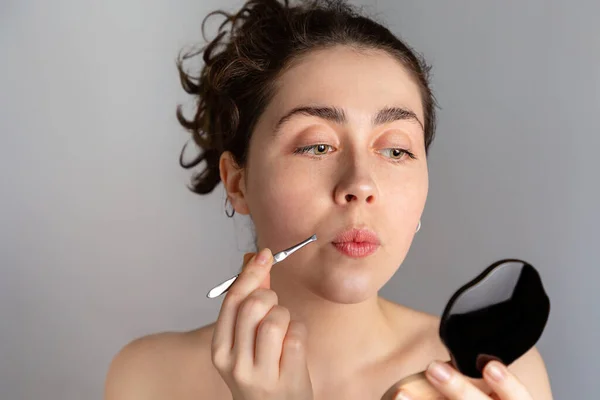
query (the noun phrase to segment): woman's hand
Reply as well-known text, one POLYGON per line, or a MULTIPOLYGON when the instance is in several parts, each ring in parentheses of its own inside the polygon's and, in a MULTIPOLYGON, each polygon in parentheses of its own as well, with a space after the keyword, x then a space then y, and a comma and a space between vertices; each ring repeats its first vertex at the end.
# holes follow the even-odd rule
POLYGON ((307 334, 305 326, 299 322, 291 320, 289 310, 279 305, 276 293, 270 289, 270 275, 273 259, 270 249, 264 249, 256 255, 249 253, 244 256, 244 268, 224 298, 214 332, 211 346, 212 362, 230 389, 234 400, 313 400, 312 386, 306 361, 305 347, 307 334))
POLYGON ((438 361, 431 364, 425 372, 409 376, 396 384, 385 393, 382 400, 440 400, 444 399, 453 400, 532 400, 531 395, 523 384, 502 364, 496 361, 491 361, 486 364, 483 373, 483 379, 475 379, 467 377, 460 373, 447 362, 438 361), (436 370, 442 373, 436 374, 436 370), (436 369, 441 366, 441 370, 436 369))

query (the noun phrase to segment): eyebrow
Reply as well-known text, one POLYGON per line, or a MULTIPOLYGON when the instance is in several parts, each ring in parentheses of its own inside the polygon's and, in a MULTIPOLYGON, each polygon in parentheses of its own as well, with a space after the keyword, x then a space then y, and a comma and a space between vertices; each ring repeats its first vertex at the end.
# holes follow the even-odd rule
MULTIPOLYGON (((305 115, 312 116, 334 122, 341 125, 347 123, 347 118, 344 110, 333 106, 300 106, 294 108, 283 116, 276 124, 272 135, 277 136, 282 133, 281 127, 296 115, 305 115)), ((372 119, 372 126, 380 125, 393 122, 399 120, 406 120, 416 122, 424 129, 422 122, 418 118, 415 112, 407 108, 401 107, 385 107, 377 112, 372 119)))

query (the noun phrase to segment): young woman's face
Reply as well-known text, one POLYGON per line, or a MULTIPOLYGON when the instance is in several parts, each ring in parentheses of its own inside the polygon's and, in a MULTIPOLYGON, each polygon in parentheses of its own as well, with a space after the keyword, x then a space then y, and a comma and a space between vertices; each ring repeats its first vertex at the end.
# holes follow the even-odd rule
POLYGON ((245 204, 255 225, 259 248, 268 247, 275 253, 316 234, 318 239, 275 267, 272 272, 305 286, 318 295, 340 303, 356 303, 376 294, 395 272, 406 257, 425 204, 428 190, 428 177, 423 128, 424 117, 419 89, 398 61, 386 53, 379 51, 365 52, 342 46, 310 53, 286 72, 279 79, 276 95, 258 122, 251 140, 245 179, 242 183, 245 204), (373 254, 360 258, 344 255, 331 243, 339 232, 352 227, 367 227, 378 235, 380 245, 373 254), (294 114, 278 126, 280 119, 298 106, 321 108, 320 115, 294 114))

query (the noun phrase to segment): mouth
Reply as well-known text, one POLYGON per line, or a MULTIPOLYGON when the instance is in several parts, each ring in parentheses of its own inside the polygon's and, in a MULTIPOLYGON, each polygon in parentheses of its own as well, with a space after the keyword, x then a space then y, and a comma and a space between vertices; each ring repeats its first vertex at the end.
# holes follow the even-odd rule
POLYGON ((333 246, 344 255, 354 258, 358 258, 365 257, 374 253, 379 248, 380 244, 379 238, 375 232, 367 228, 351 228, 341 232, 336 236, 332 242, 333 246))

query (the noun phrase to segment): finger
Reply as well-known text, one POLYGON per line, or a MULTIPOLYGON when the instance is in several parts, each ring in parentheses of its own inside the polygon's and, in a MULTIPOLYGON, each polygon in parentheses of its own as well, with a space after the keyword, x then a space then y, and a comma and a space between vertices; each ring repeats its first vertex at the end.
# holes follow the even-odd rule
POLYGON ((257 253, 251 252, 244 254, 243 259, 242 272, 245 267, 246 267, 248 263, 257 253))
POLYGON ((523 384, 519 381, 517 377, 513 374, 501 363, 497 361, 490 361, 485 367, 483 372, 484 378, 497 395, 503 400, 528 400, 533 399, 531 395, 523 384))
MULTIPOLYGON (((423 400, 436 400, 444 398, 439 391, 428 379, 426 375, 426 371, 422 371, 408 376, 406 376, 389 388, 381 399, 382 400, 399 400, 403 398, 398 395, 402 392, 405 396, 404 398, 423 400)), ((484 393, 490 394, 492 391, 487 383, 482 379, 467 378, 474 386, 484 393)), ((446 362, 446 364, 451 365, 451 362, 446 362)))
POLYGON ((235 361, 240 367, 253 368, 255 364, 255 354, 257 330, 261 322, 274 306, 279 302, 276 293, 269 289, 265 289, 257 288, 240 304, 235 325, 235 334, 232 352, 235 361))
MULTIPOLYGON (((247 296, 253 290, 259 286, 255 281, 261 281, 261 275, 268 274, 270 267, 269 263, 262 265, 255 263, 257 254, 248 253, 244 255, 244 266, 242 271, 224 298, 214 329, 212 341, 212 351, 222 354, 217 357, 227 357, 230 353, 233 347, 235 328, 235 322, 237 318, 237 313, 239 305, 247 296)), ((269 249, 262 249, 266 252, 270 253, 269 249)))
POLYGON ((426 373, 427 378, 437 390, 450 400, 489 400, 490 398, 475 386, 463 375, 446 363, 434 361, 428 366, 426 373))
POLYGON ((229 289, 225 297, 239 297, 244 298, 250 293, 261 285, 269 275, 273 262, 272 252, 267 248, 266 247, 251 257, 244 267, 235 281, 229 289))
MULTIPOLYGON (((252 261, 253 256, 258 253, 246 253, 244 256, 244 261, 242 269, 242 272, 246 267, 246 266, 251 259, 252 261)), ((270 273, 269 273, 259 286, 259 288, 265 288, 270 289, 270 273)))
POLYGON ((303 388, 310 384, 310 378, 308 369, 306 356, 307 330, 305 325, 299 321, 291 320, 287 333, 282 346, 282 352, 280 366, 280 378, 289 388, 303 388))
MULTIPOLYGON (((212 340, 212 349, 221 352, 226 352, 228 356, 233 345, 234 332, 232 327, 235 322, 236 314, 229 309, 234 305, 230 303, 231 298, 226 295, 219 311, 218 317, 214 328, 212 340)), ((255 253, 245 253, 243 257, 242 271, 245 267, 255 255, 255 253)))
POLYGON ((404 399, 427 400, 438 400, 442 398, 440 394, 431 384, 427 379, 424 372, 420 372, 405 377, 398 381, 385 392, 381 399, 382 400, 400 400, 404 399))
POLYGON ((266 376, 272 377, 279 379, 280 362, 282 351, 283 341, 287 333, 290 321, 290 313, 288 309, 276 304, 271 309, 258 326, 257 333, 254 366, 266 376))

